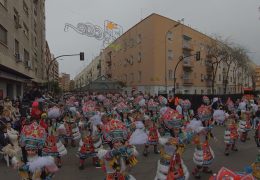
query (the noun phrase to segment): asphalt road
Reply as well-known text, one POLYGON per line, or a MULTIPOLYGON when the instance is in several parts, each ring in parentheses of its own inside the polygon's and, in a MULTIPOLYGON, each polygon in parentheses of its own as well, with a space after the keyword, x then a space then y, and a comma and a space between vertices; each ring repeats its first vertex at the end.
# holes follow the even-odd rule
MULTIPOLYGON (((245 143, 238 142, 237 146, 239 151, 237 152, 232 152, 228 157, 224 155, 224 144, 223 139, 224 131, 224 127, 215 127, 213 130, 213 134, 217 137, 217 141, 212 140, 211 145, 216 157, 211 167, 214 172, 216 172, 223 166, 227 167, 235 171, 242 171, 246 166, 251 164, 256 158, 258 150, 254 141, 253 136, 254 132, 252 130, 250 133, 250 140, 245 143)), ((68 154, 63 159, 63 165, 59 172, 55 176, 54 180, 79 180, 83 179, 90 180, 104 180, 104 173, 101 169, 97 169, 92 166, 92 161, 90 160, 86 161, 86 166, 84 170, 79 170, 78 165, 79 161, 75 154, 77 149, 78 148, 68 148, 68 154)), ((131 170, 131 174, 138 180, 153 180, 155 176, 159 155, 153 154, 153 150, 151 147, 150 152, 151 152, 148 157, 142 157, 142 151, 143 147, 137 147, 140 154, 138 157, 138 164, 131 170)), ((5 163, 2 159, 0 162, 0 180, 14 180, 19 179, 18 174, 14 169, 6 167, 5 163)), ((190 145, 186 147, 183 159, 189 170, 190 174, 195 166, 192 159, 194 150, 194 145, 190 145)), ((206 180, 209 176, 206 175, 201 177, 202 180, 206 180)), ((190 178, 192 180, 194 179, 191 175, 190 178)))

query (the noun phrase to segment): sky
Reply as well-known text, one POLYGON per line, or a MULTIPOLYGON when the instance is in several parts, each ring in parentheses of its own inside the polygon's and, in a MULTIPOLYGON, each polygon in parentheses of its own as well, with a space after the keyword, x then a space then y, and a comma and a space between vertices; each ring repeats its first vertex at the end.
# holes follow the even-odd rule
POLYGON ((184 24, 188 25, 197 30, 208 35, 215 35, 220 36, 247 49, 250 53, 248 54, 254 62, 260 65, 260 0, 46 0, 46 37, 51 51, 55 57, 64 54, 77 54, 80 52, 85 52, 85 61, 80 61, 78 57, 65 57, 59 60, 60 65, 59 70, 61 72, 69 73, 73 79, 91 60, 99 54, 102 47, 103 42, 92 37, 81 35, 70 29, 66 32, 64 30, 65 22, 75 26, 79 23, 89 23, 103 27, 104 21, 109 20, 123 26, 123 33, 146 17, 153 13, 159 14, 175 20, 179 20, 184 18, 184 24))

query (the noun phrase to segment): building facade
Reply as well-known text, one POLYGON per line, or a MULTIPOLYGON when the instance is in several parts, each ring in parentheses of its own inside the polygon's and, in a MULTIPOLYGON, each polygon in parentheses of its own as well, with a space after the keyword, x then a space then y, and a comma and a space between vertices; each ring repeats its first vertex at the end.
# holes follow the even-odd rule
MULTIPOLYGON (((102 75, 101 64, 103 57, 103 53, 100 53, 100 55, 93 59, 90 64, 89 64, 74 78, 75 84, 75 89, 79 89, 83 87, 85 87, 91 82, 95 80, 102 75)), ((105 72, 104 70, 103 72, 105 72)))
POLYGON ((256 66, 255 71, 255 90, 259 92, 260 92, 260 66, 256 66))
MULTIPOLYGON (((227 83, 226 94, 232 94, 241 93, 241 88, 252 86, 252 80, 249 79, 243 69, 235 69, 232 64, 228 72, 228 81, 226 77, 227 71, 225 62, 220 62, 217 68, 214 91, 211 85, 212 74, 211 59, 208 57, 207 50, 208 45, 214 40, 208 36, 181 23, 156 14, 152 14, 141 21, 127 31, 113 42, 113 44, 103 50, 100 56, 101 73, 100 74, 117 81, 121 81, 126 86, 125 90, 129 92, 133 89, 146 93, 155 94, 172 94, 175 86, 175 93, 184 94, 213 94, 224 94, 224 84, 227 83), (195 54, 200 51, 200 60, 196 61, 195 54), (179 63, 181 57, 186 57, 179 63), (174 80, 176 77, 176 82, 174 87, 174 80)), ((84 82, 88 82, 84 78, 84 72, 88 72, 90 68, 95 66, 89 65, 75 79, 76 83, 76 87, 81 87, 85 85, 84 82), (82 77, 82 81, 80 81, 78 77, 82 77)))
POLYGON ((70 91, 70 74, 62 73, 61 74, 59 78, 59 85, 63 91, 70 91))
POLYGON ((46 40, 45 55, 45 65, 46 63, 45 69, 45 73, 43 73, 47 76, 43 79, 48 80, 48 76, 49 76, 49 80, 51 81, 58 82, 59 80, 59 64, 57 60, 53 61, 52 60, 54 59, 54 55, 51 52, 47 41, 46 40), (49 75, 48 73, 49 70, 49 75))
POLYGON ((33 83, 40 84, 44 82, 45 54, 44 50, 45 46, 45 0, 0 0, 0 73, 0 93, 4 97, 8 96, 13 99, 18 96, 22 96, 24 89, 28 86, 32 86, 33 83))

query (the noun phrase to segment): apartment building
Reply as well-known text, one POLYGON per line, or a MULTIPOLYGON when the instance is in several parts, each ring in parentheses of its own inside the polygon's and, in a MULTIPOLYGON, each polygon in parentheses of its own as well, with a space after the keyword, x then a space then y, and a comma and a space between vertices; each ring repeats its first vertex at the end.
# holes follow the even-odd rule
POLYGON ((45 55, 45 65, 46 63, 45 69, 45 73, 44 73, 46 77, 44 79, 48 80, 48 74, 49 76, 49 80, 52 81, 58 82, 59 80, 59 64, 57 60, 53 61, 54 57, 54 56, 51 52, 47 41, 46 40, 45 55), (49 75, 48 73, 49 70, 49 75))
POLYGON ((61 74, 59 78, 59 85, 63 91, 70 91, 70 74, 62 73, 61 74))
MULTIPOLYGON (((176 72, 176 81, 175 92, 183 94, 211 94, 212 90, 210 80, 211 68, 209 68, 210 60, 207 56, 207 46, 213 39, 206 35, 178 22, 156 14, 152 14, 128 30, 114 42, 114 46, 120 47, 116 49, 111 47, 104 48, 104 61, 102 61, 101 66, 107 77, 124 82, 127 86, 126 90, 130 91, 133 89, 144 92, 154 94, 163 93, 172 94, 174 86, 174 71, 180 57, 186 57, 178 65, 176 72), (196 52, 200 52, 200 60, 196 61, 195 56, 196 52)), ((228 81, 226 93, 240 93, 241 87, 248 87, 252 86, 252 80, 246 77, 246 73, 242 74, 245 70, 236 70, 233 74, 233 64, 229 71, 229 75, 230 81, 228 81), (237 78, 241 79, 233 80, 237 78)), ((217 74, 218 78, 215 83, 216 84, 214 90, 215 94, 223 94, 224 90, 223 81, 224 74, 228 72, 225 68, 225 63, 221 62, 218 68, 217 74)))
POLYGON ((83 87, 91 80, 93 80, 92 76, 88 76, 91 72, 99 70, 97 64, 100 64, 100 74, 113 80, 123 82, 126 86, 125 90, 129 92, 133 89, 147 93, 154 94, 172 94, 174 90, 174 71, 176 76, 175 93, 186 94, 213 94, 222 94, 225 92, 229 94, 234 94, 243 92, 243 88, 248 87, 252 87, 252 80, 247 74, 245 69, 237 68, 233 63, 228 70, 226 63, 221 61, 218 66, 213 90, 212 85, 212 59, 208 58, 207 46, 215 40, 206 35, 179 22, 156 14, 152 14, 141 21, 127 31, 112 43, 113 44, 104 49, 99 56, 95 59, 81 72, 75 77, 76 88, 83 87), (196 60, 196 53, 200 51, 200 60, 196 60), (180 57, 186 57, 179 63, 180 57), (227 84, 226 91, 224 84, 227 84))
MULTIPOLYGON (((101 68, 102 68, 101 64, 103 57, 103 53, 99 53, 101 54, 95 58, 77 75, 76 75, 74 79, 75 83, 75 88, 78 89, 79 89, 86 86, 91 82, 95 80, 102 75, 102 71, 101 68)), ((105 72, 104 69, 103 72, 105 72)))
POLYGON ((14 98, 18 96, 22 96, 24 90, 27 86, 31 86, 34 84, 40 84, 44 82, 45 54, 44 50, 45 46, 45 0, 0 0, 0 73, 0 91, 3 97, 9 96, 10 98, 14 98))

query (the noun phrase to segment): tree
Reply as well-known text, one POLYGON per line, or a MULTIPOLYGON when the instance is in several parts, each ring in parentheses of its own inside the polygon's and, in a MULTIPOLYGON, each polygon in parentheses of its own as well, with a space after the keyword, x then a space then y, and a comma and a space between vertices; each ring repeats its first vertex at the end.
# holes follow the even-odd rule
POLYGON ((212 92, 213 95, 215 92, 215 84, 218 67, 222 60, 223 61, 226 57, 225 58, 226 52, 224 47, 223 49, 223 44, 220 38, 214 38, 210 41, 211 42, 207 44, 206 49, 207 53, 206 57, 208 58, 207 63, 208 67, 208 72, 210 72, 209 77, 208 75, 208 80, 212 81, 211 82, 211 86, 212 92))

